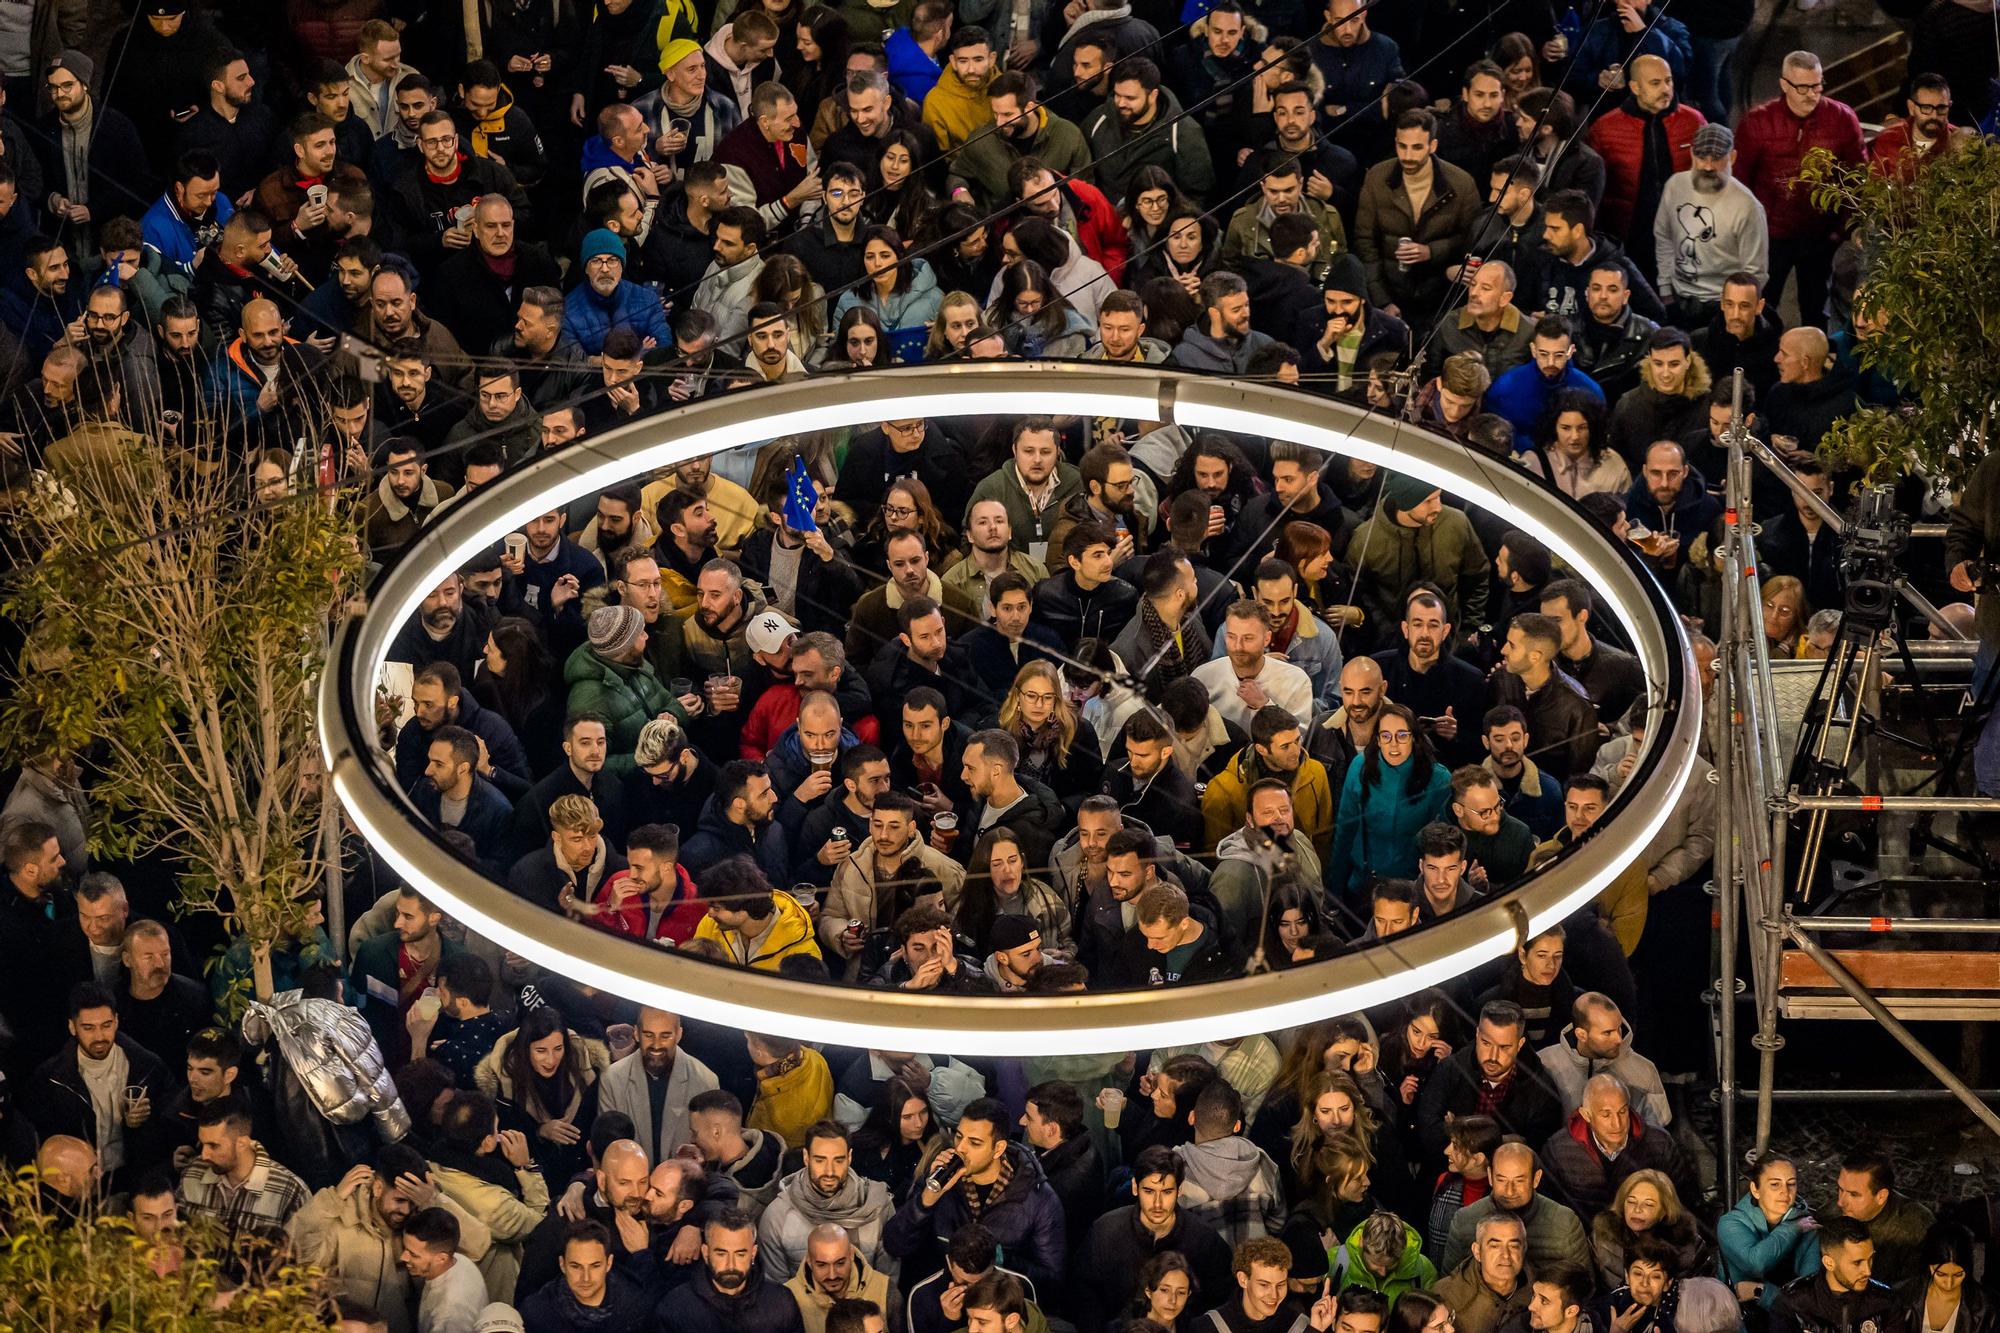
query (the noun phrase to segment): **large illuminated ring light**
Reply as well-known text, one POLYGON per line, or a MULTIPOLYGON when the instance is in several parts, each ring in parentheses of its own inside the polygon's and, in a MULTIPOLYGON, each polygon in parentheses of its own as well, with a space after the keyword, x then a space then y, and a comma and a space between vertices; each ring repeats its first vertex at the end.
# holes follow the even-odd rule
POLYGON ((1594 897, 1648 845, 1682 795, 1693 767, 1699 726, 1691 651, 1673 609, 1651 576, 1568 500, 1539 479, 1425 431, 1340 403, 1277 387, 1149 367, 1129 369, 1083 363, 982 362, 822 377, 718 395, 621 428, 584 447, 545 456, 445 511, 374 584, 369 610, 340 626, 319 699, 319 724, 335 789, 363 833, 402 876, 470 929, 523 956, 613 994, 731 1027, 857 1047, 993 1055, 1106 1053, 1232 1038, 1371 1007, 1455 977, 1514 948, 1519 934, 1556 924, 1594 897), (373 685, 392 639, 443 577, 530 519, 596 491, 697 456, 795 434, 909 418, 1027 414, 1113 417, 1286 439, 1411 474, 1486 508, 1549 545, 1631 630, 1653 700, 1643 756, 1603 822, 1549 868, 1506 893, 1387 943, 1300 968, 1178 989, 1037 996, 942 996, 794 982, 764 971, 735 968, 614 935, 519 899, 465 866, 425 827, 393 779, 393 761, 375 738, 373 685))

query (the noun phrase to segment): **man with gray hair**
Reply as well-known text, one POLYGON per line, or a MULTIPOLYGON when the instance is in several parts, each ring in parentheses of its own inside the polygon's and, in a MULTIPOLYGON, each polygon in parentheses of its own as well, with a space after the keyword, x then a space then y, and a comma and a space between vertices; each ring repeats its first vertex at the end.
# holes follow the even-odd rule
POLYGON ((124 929, 120 954, 125 979, 118 1004, 122 1029, 128 1037, 159 1058, 168 1070, 179 1070, 185 1067, 189 1039, 213 1018, 213 1005, 206 987, 194 979, 173 972, 174 947, 167 927, 156 920, 140 919, 124 929))
POLYGON ((1483 1223, 1498 1216, 1517 1219, 1526 1232, 1527 1262, 1536 1269, 1553 1262, 1586 1268, 1595 1262, 1587 1230, 1576 1212, 1538 1190, 1544 1175, 1533 1147, 1517 1138, 1508 1138, 1492 1151, 1489 1166, 1490 1195, 1460 1210, 1452 1219, 1444 1255, 1444 1267, 1456 1270, 1473 1251, 1483 1223))
POLYGON ((1765 208, 1769 239, 1769 281, 1764 290, 1766 301, 1775 306, 1794 272, 1798 279, 1798 307, 1805 322, 1822 325, 1834 254, 1844 230, 1837 215, 1814 206, 1808 189, 1796 181, 1803 156, 1814 148, 1826 148, 1842 165, 1859 166, 1864 158, 1863 131, 1856 112, 1848 105, 1825 94, 1825 80, 1819 57, 1801 49, 1785 56, 1780 71, 1780 95, 1746 111, 1736 128, 1736 173, 1765 208))
POLYGON ((1658 272, 1657 290, 1674 323, 1689 330, 1704 326, 1720 299, 1724 280, 1735 271, 1749 272, 1763 281, 1769 270, 1767 217, 1765 208, 1753 192, 1731 174, 1737 159, 1736 138, 1725 124, 1707 124, 1694 132, 1690 168, 1668 178, 1654 222, 1654 245, 1658 272))
POLYGON ((848 163, 870 174, 866 185, 872 190, 881 184, 875 168, 890 137, 906 131, 917 137, 920 154, 916 166, 921 167, 937 159, 938 145, 933 129, 923 121, 920 104, 896 93, 887 75, 874 69, 852 69, 847 73, 844 93, 849 123, 829 135, 820 147, 820 160, 825 163, 848 163))
POLYGON ((1592 1218, 1609 1207, 1619 1187, 1634 1173, 1648 1169, 1665 1173, 1683 1199, 1691 1197, 1685 1159, 1670 1133, 1647 1122, 1632 1106, 1629 1090, 1616 1076, 1603 1072, 1587 1080, 1578 1109, 1572 1112, 1564 1129, 1551 1137, 1542 1150, 1557 1189, 1579 1215, 1592 1218))
POLYGON ((1504 1325, 1524 1321, 1531 1291, 1526 1272, 1527 1229, 1519 1217, 1505 1212, 1487 1214, 1479 1223, 1469 1251, 1452 1270, 1435 1284, 1434 1293, 1451 1308, 1457 1333, 1494 1333, 1504 1325))

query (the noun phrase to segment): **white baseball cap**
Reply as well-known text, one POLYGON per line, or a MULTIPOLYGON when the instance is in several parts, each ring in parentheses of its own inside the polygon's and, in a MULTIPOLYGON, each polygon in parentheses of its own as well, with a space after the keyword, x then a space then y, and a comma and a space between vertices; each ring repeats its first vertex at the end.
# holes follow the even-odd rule
POLYGON ((773 655, 783 652, 799 632, 780 612, 767 610, 752 618, 745 630, 746 643, 754 653, 773 655))

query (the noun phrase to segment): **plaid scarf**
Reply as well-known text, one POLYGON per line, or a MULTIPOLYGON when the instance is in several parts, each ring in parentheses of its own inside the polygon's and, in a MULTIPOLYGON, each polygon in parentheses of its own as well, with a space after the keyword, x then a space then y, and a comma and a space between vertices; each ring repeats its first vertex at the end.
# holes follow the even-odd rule
POLYGON ((1151 599, 1142 597, 1140 601, 1141 623, 1139 661, 1126 664, 1130 670, 1143 670, 1158 652, 1158 660, 1146 674, 1147 685, 1158 690, 1187 675, 1208 656, 1210 645, 1198 619, 1191 616, 1184 618, 1177 642, 1175 628, 1167 625, 1151 599))
POLYGON ((1004 1151, 1000 1159, 998 1179, 984 1193, 968 1176, 959 1183, 971 1221, 977 1221, 985 1205, 1004 1195, 1014 1172, 1014 1163, 1011 1153, 1004 1151))

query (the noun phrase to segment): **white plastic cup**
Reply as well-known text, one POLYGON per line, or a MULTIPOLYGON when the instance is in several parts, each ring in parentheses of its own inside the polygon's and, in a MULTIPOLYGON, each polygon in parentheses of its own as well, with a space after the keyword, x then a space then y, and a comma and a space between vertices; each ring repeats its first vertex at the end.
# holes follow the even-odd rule
POLYGON ((1100 1091, 1096 1100, 1096 1104, 1102 1113, 1104 1126, 1108 1129, 1118 1129, 1122 1117, 1122 1113, 1127 1099, 1125 1093, 1117 1089, 1105 1088, 1100 1091))

